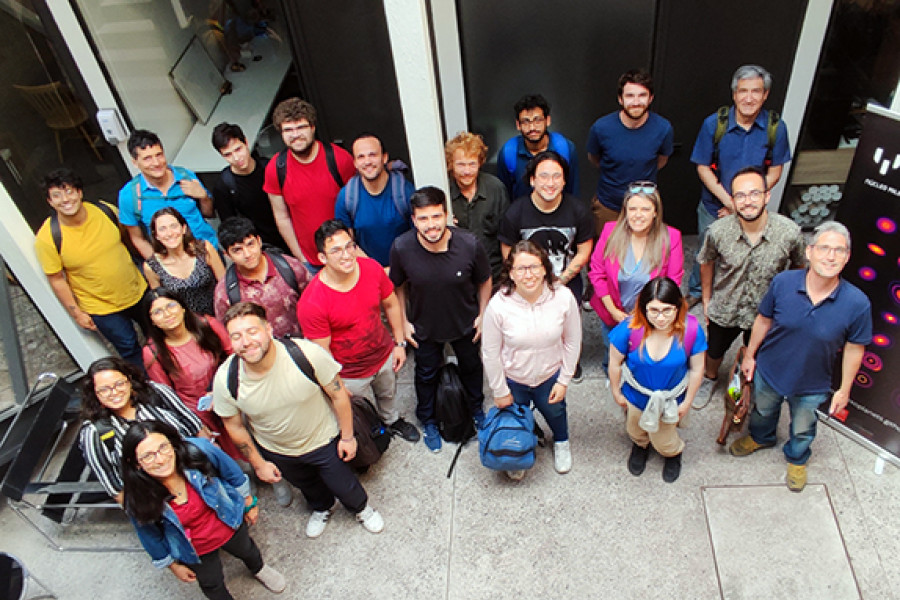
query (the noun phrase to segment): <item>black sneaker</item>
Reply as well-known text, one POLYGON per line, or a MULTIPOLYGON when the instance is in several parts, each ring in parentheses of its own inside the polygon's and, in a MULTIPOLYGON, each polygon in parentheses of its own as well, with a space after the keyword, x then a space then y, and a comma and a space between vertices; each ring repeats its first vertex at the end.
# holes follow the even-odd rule
POLYGON ((679 454, 674 456, 665 458, 665 460, 662 475, 663 480, 667 483, 671 483, 678 479, 681 471, 681 454, 679 454))
POLYGON ((388 426, 392 434, 393 435, 398 436, 407 441, 414 443, 420 440, 420 433, 416 427, 400 417, 393 423, 388 426))
POLYGON ((584 378, 582 367, 579 361, 578 362, 571 381, 577 384, 582 382, 584 378))
POLYGON ((628 460, 628 469, 631 474, 635 476, 641 475, 645 469, 649 453, 649 445, 645 448, 640 447, 638 444, 634 443, 633 444, 630 456, 628 460))

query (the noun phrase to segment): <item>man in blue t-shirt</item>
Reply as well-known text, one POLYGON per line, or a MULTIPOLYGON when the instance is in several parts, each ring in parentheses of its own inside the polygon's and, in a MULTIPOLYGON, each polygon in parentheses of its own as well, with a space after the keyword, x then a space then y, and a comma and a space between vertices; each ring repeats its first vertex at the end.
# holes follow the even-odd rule
POLYGON ((741 368, 748 380, 753 380, 755 405, 751 413, 748 435, 738 439, 729 448, 733 456, 746 456, 759 449, 774 446, 782 402, 788 402, 791 416, 790 435, 783 448, 787 463, 787 486, 792 491, 801 492, 806 483, 806 464, 810 456, 810 446, 816 434, 816 409, 830 398, 828 415, 840 413, 848 405, 850 391, 867 345, 872 339, 871 303, 863 292, 839 276, 849 259, 851 246, 849 233, 844 225, 831 221, 818 225, 806 250, 809 267, 806 271, 790 270, 776 275, 761 302, 741 368), (838 389, 831 394, 834 363, 841 352, 841 370, 838 389))
POLYGON ((385 267, 389 266, 391 245, 397 237, 411 228, 411 214, 408 201, 415 190, 413 185, 399 172, 387 169, 388 155, 379 136, 371 133, 362 133, 352 143, 352 157, 358 173, 342 188, 337 197, 335 207, 335 218, 351 228, 358 246, 365 254, 385 267))
MULTIPOLYGON (((772 78, 768 71, 758 65, 743 65, 735 71, 731 84, 734 104, 728 111, 724 132, 718 144, 714 141, 719 120, 718 111, 705 119, 698 134, 690 160, 695 164, 702 184, 701 201, 698 206, 698 225, 699 245, 702 246, 707 228, 718 218, 734 212, 730 184, 735 174, 746 166, 760 166, 766 173, 767 190, 771 190, 780 178, 785 164, 790 161, 791 155, 786 127, 783 121, 778 120, 774 142, 770 149, 768 141, 769 111, 762 109, 772 86, 772 78)), ((688 299, 691 306, 699 302, 701 294, 699 265, 695 262, 690 278, 688 299)))
POLYGON ((217 247, 218 243, 215 231, 203 218, 215 216, 213 199, 194 172, 184 168, 169 166, 161 141, 156 134, 146 130, 135 130, 129 137, 127 146, 133 162, 140 172, 120 189, 118 200, 120 221, 127 229, 134 246, 145 259, 153 255, 152 242, 148 241, 152 217, 160 208, 170 207, 176 209, 184 217, 194 236, 199 239, 208 241, 217 247))
POLYGON ((653 100, 653 83, 649 73, 643 70, 630 70, 618 79, 618 99, 621 109, 599 118, 590 128, 587 144, 588 159, 600 172, 596 194, 592 201, 592 210, 595 222, 595 234, 599 235, 605 223, 616 220, 621 209, 627 184, 637 181, 657 181, 657 173, 666 163, 673 150, 673 129, 669 121, 655 113, 650 112, 650 105, 653 100))
POLYGON ((558 154, 566 161, 568 168, 568 176, 565 191, 574 196, 578 197, 578 161, 574 143, 560 134, 549 131, 551 120, 549 103, 540 95, 525 95, 513 106, 516 117, 516 128, 522 134, 509 139, 500 149, 497 159, 497 175, 507 188, 511 202, 532 193, 533 188, 526 176, 527 165, 534 156, 546 150, 552 150, 558 154))

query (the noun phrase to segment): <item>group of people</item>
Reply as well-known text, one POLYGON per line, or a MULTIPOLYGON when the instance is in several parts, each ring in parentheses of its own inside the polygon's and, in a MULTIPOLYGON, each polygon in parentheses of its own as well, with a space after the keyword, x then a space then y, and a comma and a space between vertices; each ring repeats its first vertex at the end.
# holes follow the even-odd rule
POLYGON ((606 348, 602 365, 633 445, 626 467, 634 476, 643 473, 651 447, 664 458, 663 479, 671 483, 680 476, 684 446, 676 428, 696 399, 712 394, 724 354, 738 335, 747 347, 741 369, 757 386, 749 433, 729 448, 736 457, 773 445, 781 403, 788 401, 793 421, 785 449, 790 490, 803 490, 819 404, 831 398, 830 412, 842 409, 871 333, 870 305, 863 293, 839 277, 851 250, 849 231, 837 222, 822 224, 807 244, 797 224, 767 210, 771 190, 790 156, 784 123, 763 108, 772 79, 760 66, 739 67, 732 81, 734 103, 705 119, 692 155, 704 191, 698 209, 701 245, 687 296, 681 292, 685 258, 680 231, 665 224, 657 176, 672 151, 673 127, 650 109, 654 86, 646 71, 629 71, 618 80, 620 110, 598 119, 589 132, 588 157, 601 176, 590 206, 578 199, 575 143, 550 130, 550 106, 541 96, 525 96, 514 107, 518 132, 497 153, 498 177, 482 171, 489 151, 479 135, 461 132, 445 144, 450 193, 429 185, 416 190, 375 133, 362 133, 347 150, 316 138, 316 109, 299 98, 284 100, 272 112, 286 148, 267 162, 254 155, 238 125, 221 123, 211 141, 228 164, 209 193, 192 171, 168 165, 160 138, 146 130, 133 131, 127 145, 139 174, 121 188, 117 205, 86 201, 78 174, 63 168, 46 176, 43 189, 54 213, 36 234, 35 250, 55 293, 79 326, 100 331, 122 356, 95 361, 85 377, 81 446, 86 460, 111 496, 124 505, 153 561, 186 582, 196 580, 208 598, 227 598, 218 549, 237 555, 270 591, 283 591, 286 580, 264 562, 247 529, 258 517, 255 481, 272 483, 278 503, 288 506, 297 487, 312 511, 305 531, 311 539, 322 535, 338 501, 371 533, 385 526, 349 463, 357 452, 350 396, 369 396, 392 434, 437 452, 443 447, 435 404, 447 346, 452 348, 476 428, 484 425, 484 378, 499 409, 515 403, 538 409, 552 432, 555 471, 572 470, 566 401, 569 386, 581 381, 582 307, 597 311, 606 348), (395 400, 397 377, 413 347, 417 427, 402 416, 395 400), (831 396, 832 364, 841 351, 840 387, 831 396), (217 213, 223 221, 216 232, 205 220, 217 213), (688 313, 702 301, 702 318, 688 313))

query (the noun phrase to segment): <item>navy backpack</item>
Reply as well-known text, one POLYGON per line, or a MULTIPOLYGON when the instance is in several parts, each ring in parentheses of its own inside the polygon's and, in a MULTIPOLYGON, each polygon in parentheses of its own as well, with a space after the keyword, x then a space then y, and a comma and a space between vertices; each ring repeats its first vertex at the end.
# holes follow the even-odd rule
POLYGON ((529 408, 515 403, 500 410, 495 406, 490 409, 486 416, 483 427, 478 432, 480 459, 485 467, 496 470, 510 471, 530 469, 534 465, 537 437, 534 432, 534 416, 529 408))

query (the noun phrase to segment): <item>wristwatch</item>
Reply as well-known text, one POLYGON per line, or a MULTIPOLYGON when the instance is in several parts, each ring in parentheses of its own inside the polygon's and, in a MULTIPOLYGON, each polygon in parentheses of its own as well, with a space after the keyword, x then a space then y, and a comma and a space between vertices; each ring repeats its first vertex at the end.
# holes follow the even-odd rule
POLYGON ((395 347, 404 348, 408 347, 407 346, 407 341, 405 340, 401 340, 403 341, 395 341, 394 344, 395 347))

